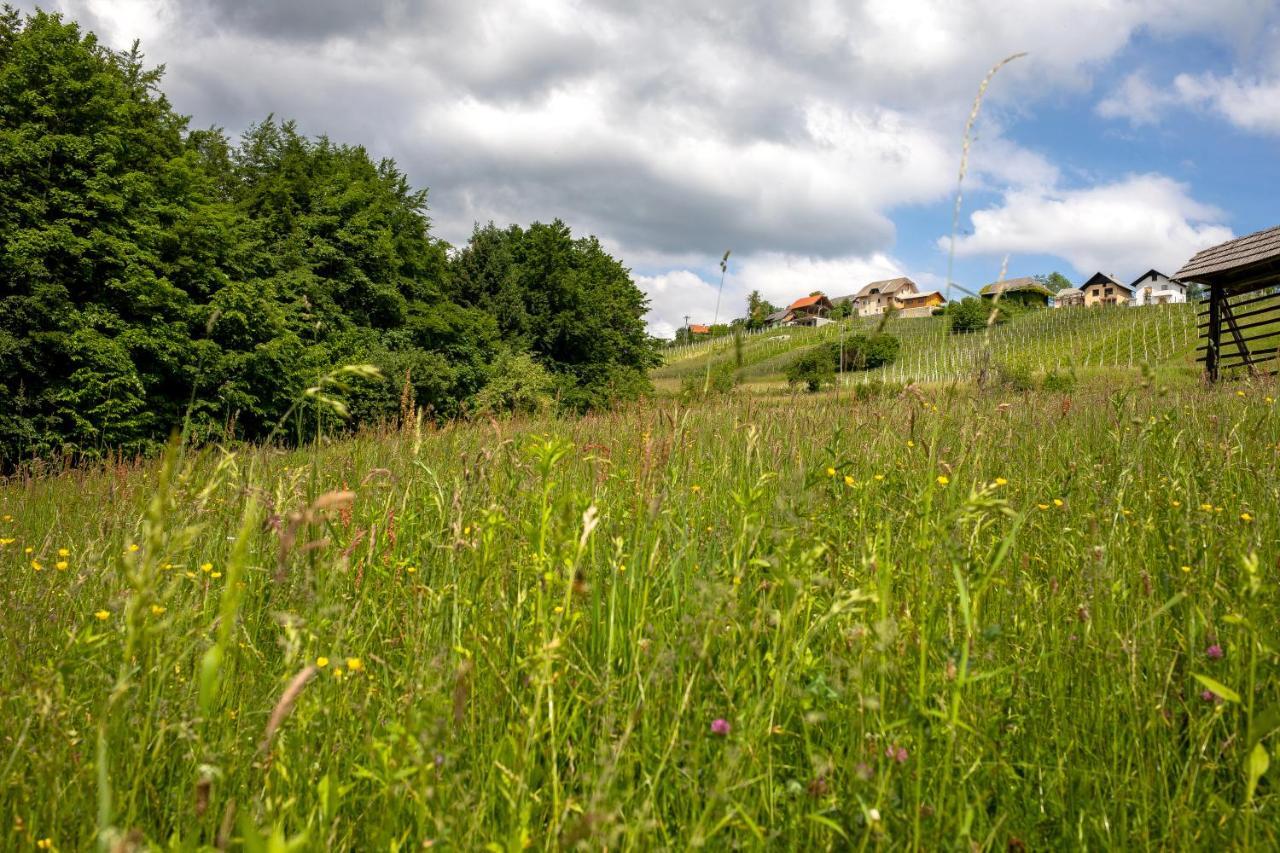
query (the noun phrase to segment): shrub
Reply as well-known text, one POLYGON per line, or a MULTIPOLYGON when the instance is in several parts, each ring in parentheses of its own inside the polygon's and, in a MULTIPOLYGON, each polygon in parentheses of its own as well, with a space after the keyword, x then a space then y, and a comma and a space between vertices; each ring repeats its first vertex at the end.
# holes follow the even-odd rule
POLYGON ((1041 384, 1041 389, 1049 392, 1068 393, 1073 391, 1076 387, 1077 379, 1074 372, 1060 372, 1056 369, 1045 372, 1041 384))
POLYGON ((809 392, 817 392, 822 385, 834 382, 835 372, 835 364, 830 345, 822 345, 804 351, 786 367, 785 375, 789 385, 804 384, 809 392))
MULTIPOLYGON (((856 335, 846 340, 843 347, 844 362, 841 368, 845 371, 869 370, 895 363, 902 344, 897 337, 882 333, 873 333, 869 335, 856 335)), ((838 364, 841 351, 839 342, 830 344, 838 364)))
POLYGON ((551 404, 555 381, 551 374, 527 353, 513 353, 504 350, 495 360, 491 370, 491 378, 475 397, 475 411, 479 414, 519 413, 532 414, 546 410, 551 404))
POLYGON ((887 382, 880 380, 874 380, 869 382, 854 384, 853 389, 853 397, 859 401, 868 401, 881 398, 897 396, 902 391, 904 386, 900 383, 894 382, 887 382))
POLYGON ((1018 391, 1029 391, 1035 389, 1035 383, 1030 368, 1023 365, 1007 364, 999 364, 997 368, 997 378, 1001 384, 1018 391))
POLYGON ((993 309, 996 311, 995 323, 999 324, 1007 321, 1009 314, 1008 306, 995 304, 986 300, 974 297, 967 297, 959 302, 952 302, 947 309, 949 320, 949 331, 953 334, 962 334, 982 330, 988 325, 993 309))

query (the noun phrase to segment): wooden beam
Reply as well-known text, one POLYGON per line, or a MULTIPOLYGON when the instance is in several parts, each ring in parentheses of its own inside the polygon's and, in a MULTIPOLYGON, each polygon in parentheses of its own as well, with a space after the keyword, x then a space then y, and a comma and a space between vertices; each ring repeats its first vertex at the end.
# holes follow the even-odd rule
POLYGON ((1223 285, 1215 284, 1210 287, 1209 326, 1207 330, 1207 346, 1205 364, 1205 372, 1207 380, 1215 384, 1218 380, 1219 349, 1221 326, 1221 308, 1224 297, 1223 285))

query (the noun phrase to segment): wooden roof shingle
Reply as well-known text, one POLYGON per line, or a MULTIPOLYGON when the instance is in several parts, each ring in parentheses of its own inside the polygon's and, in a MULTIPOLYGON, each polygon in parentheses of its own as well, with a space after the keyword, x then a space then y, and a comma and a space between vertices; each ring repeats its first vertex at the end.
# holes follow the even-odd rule
POLYGON ((1194 255, 1172 278, 1179 280, 1184 280, 1241 269, 1271 260, 1280 260, 1280 226, 1276 226, 1202 250, 1194 255))

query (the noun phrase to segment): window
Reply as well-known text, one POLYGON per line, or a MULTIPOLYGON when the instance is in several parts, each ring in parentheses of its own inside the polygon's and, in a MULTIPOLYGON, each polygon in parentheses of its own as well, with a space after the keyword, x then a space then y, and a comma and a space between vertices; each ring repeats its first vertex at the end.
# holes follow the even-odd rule
POLYGON ((1110 297, 1113 293, 1113 288, 1109 287, 1108 286, 1105 290, 1105 294, 1110 297))

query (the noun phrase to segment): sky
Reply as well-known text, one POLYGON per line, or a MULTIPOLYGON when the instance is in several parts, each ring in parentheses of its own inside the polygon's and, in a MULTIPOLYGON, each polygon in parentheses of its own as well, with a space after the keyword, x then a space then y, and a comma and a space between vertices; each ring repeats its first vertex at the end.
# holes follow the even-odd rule
POLYGON ((194 127, 220 126, 233 136, 269 115, 296 120, 302 132, 365 145, 375 157, 393 157, 416 187, 427 187, 434 233, 458 246, 477 224, 564 220, 577 235, 594 234, 626 264, 650 301, 649 330, 667 337, 680 325, 741 317, 752 289, 780 306, 818 289, 833 297, 855 292, 869 281, 901 275, 957 299, 998 278, 1060 271, 1077 284, 1099 269, 1130 281, 1151 267, 1171 274, 1198 249, 1280 223, 1280 0, 711 0, 594 0, 50 0, 43 8, 62 12, 121 49, 138 39, 149 63, 167 66, 162 88, 194 127), (959 180, 965 127, 982 79, 999 59, 1021 53, 992 78, 973 129, 963 184, 959 180), (963 188, 957 229, 952 226, 958 185, 963 188), (719 260, 732 251, 722 290, 719 260))

